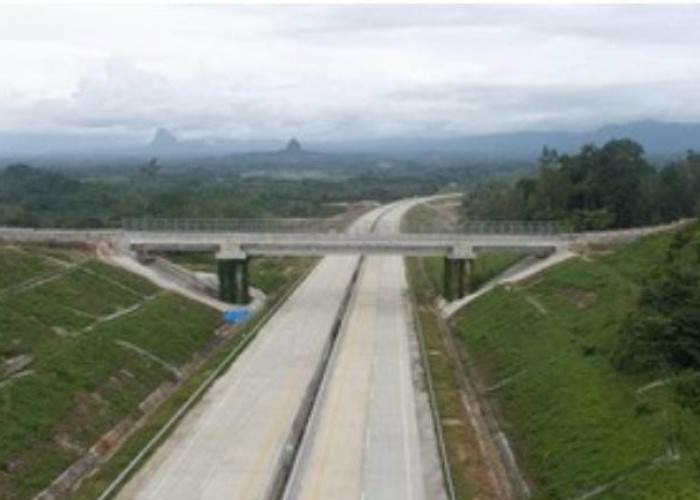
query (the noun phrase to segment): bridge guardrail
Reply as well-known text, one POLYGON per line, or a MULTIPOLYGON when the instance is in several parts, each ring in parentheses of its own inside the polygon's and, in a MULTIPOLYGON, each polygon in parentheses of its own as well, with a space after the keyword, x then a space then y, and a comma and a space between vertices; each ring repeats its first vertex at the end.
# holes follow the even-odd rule
MULTIPOLYGON (((356 232, 366 233, 356 228, 347 227, 347 223, 335 220, 306 218, 232 219, 186 219, 143 218, 139 219, 122 219, 122 229, 129 232, 165 232, 188 233, 218 233, 222 232, 251 234, 268 233, 302 234, 339 233, 352 234, 356 232)), ((413 234, 454 234, 487 235, 493 234, 514 235, 518 234, 531 236, 542 235, 554 235, 562 233, 562 228, 557 222, 551 221, 480 220, 469 220, 446 225, 443 221, 439 225, 431 224, 418 225, 409 232, 413 234)))

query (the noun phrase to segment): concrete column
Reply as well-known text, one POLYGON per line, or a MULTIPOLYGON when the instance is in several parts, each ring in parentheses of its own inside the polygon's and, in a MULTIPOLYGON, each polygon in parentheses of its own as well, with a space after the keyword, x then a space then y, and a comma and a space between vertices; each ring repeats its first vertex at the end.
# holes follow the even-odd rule
POLYGON ((248 263, 250 259, 246 258, 237 261, 237 283, 235 288, 236 292, 236 297, 234 298, 234 302, 244 304, 250 303, 249 286, 248 263))
POLYGON ((473 271, 473 265, 475 256, 472 247, 454 247, 449 254, 444 258, 443 291, 444 298, 449 301, 464 297, 469 291, 470 278, 473 271))
POLYGON ((466 292, 466 284, 467 280, 465 271, 467 267, 467 259, 448 257, 444 257, 443 292, 443 296, 448 301, 456 300, 463 297, 466 292))
POLYGON ((222 247, 217 254, 217 266, 219 281, 219 296, 222 301, 238 304, 247 304, 250 300, 248 285, 249 281, 248 274, 248 256, 235 244, 229 244, 222 247))
POLYGON ((463 291, 462 296, 472 292, 472 279, 474 270, 475 260, 474 258, 468 258, 462 260, 463 270, 463 281, 461 286, 463 291))
POLYGON ((446 256, 443 260, 443 296, 448 302, 454 300, 453 293, 453 260, 446 256))

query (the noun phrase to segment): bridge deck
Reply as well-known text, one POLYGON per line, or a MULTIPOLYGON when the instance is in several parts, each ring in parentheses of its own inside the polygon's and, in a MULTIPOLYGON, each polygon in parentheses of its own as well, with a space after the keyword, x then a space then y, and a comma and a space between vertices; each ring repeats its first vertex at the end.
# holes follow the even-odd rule
POLYGON ((395 234, 391 235, 373 234, 365 235, 342 233, 333 234, 321 233, 316 234, 282 233, 228 233, 222 232, 206 233, 130 232, 124 234, 125 240, 130 246, 138 250, 151 251, 217 251, 224 245, 235 245, 246 253, 256 255, 314 255, 362 253, 369 254, 398 254, 412 256, 444 256, 485 250, 536 249, 554 248, 563 244, 565 239, 552 235, 470 235, 446 234, 395 234))

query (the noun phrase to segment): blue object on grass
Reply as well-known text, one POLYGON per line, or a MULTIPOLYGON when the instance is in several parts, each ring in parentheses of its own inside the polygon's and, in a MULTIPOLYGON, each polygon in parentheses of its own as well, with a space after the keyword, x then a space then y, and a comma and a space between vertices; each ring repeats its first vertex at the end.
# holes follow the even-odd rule
POLYGON ((250 315, 250 311, 243 309, 231 309, 223 312, 223 318, 225 322, 235 324, 246 320, 250 315))

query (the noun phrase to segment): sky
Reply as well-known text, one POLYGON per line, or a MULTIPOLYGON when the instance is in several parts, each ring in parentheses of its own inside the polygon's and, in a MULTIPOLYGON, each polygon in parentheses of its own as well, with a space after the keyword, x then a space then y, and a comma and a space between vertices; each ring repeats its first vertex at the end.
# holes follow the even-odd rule
POLYGON ((125 137, 147 137, 160 125, 184 137, 217 137, 249 140, 296 136, 324 140, 410 136, 437 137, 524 130, 585 130, 604 124, 648 119, 700 122, 700 6, 505 5, 298 5, 258 6, 249 4, 198 6, 0 6, 0 131, 121 135, 125 137))

